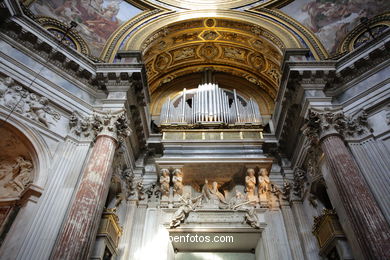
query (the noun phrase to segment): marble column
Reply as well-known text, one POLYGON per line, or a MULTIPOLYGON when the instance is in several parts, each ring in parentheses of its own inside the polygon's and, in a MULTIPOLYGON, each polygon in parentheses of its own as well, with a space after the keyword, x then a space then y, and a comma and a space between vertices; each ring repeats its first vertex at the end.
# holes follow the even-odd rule
POLYGON ((108 190, 112 173, 111 168, 115 152, 119 139, 127 136, 129 131, 125 114, 119 110, 116 114, 108 113, 95 114, 91 121, 91 125, 96 135, 95 143, 90 156, 82 173, 81 179, 68 213, 52 253, 51 259, 88 259, 92 249, 108 190))
POLYGON ((345 144, 342 136, 348 128, 353 122, 347 120, 341 112, 329 111, 311 111, 308 118, 305 133, 313 143, 320 144, 332 177, 339 193, 344 208, 356 235, 359 244, 366 259, 390 259, 390 228, 375 199, 368 187, 357 165, 345 144))

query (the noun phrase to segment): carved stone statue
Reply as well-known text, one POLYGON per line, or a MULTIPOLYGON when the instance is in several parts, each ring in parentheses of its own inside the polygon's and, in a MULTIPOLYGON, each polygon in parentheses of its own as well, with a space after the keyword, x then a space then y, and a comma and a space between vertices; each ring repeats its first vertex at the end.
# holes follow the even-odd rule
POLYGON ((169 195, 169 187, 170 181, 169 170, 167 169, 161 169, 160 174, 160 185, 162 196, 164 196, 168 197, 169 195))
POLYGON ((260 169, 258 180, 258 186, 259 194, 264 194, 270 191, 270 180, 268 176, 268 172, 266 168, 261 168, 263 169, 260 169))
POLYGON ((247 170, 247 176, 245 177, 246 191, 248 200, 256 200, 255 198, 255 194, 256 180, 255 173, 254 169, 250 168, 248 169, 247 170))
POLYGON ((202 188, 202 194, 203 198, 206 203, 202 206, 212 208, 228 208, 228 204, 225 199, 224 195, 220 192, 218 190, 218 183, 214 181, 212 184, 212 188, 209 187, 207 178, 206 180, 205 178, 205 183, 202 188))
POLYGON ((246 223, 250 225, 253 228, 259 229, 260 228, 259 223, 259 221, 255 211, 255 208, 253 207, 250 208, 252 209, 249 209, 246 211, 245 218, 246 223))
POLYGON ((183 186, 184 188, 182 181, 183 183, 183 174, 181 170, 179 169, 175 169, 173 173, 173 180, 172 178, 173 184, 173 188, 175 196, 176 195, 182 195, 183 193, 183 186))
POLYGON ((180 198, 183 203, 176 211, 174 214, 170 223, 170 228, 175 228, 179 226, 186 218, 191 211, 193 211, 201 204, 202 200, 202 195, 199 196, 195 198, 191 198, 190 199, 189 194, 186 194, 184 198, 183 197, 179 195, 180 198))

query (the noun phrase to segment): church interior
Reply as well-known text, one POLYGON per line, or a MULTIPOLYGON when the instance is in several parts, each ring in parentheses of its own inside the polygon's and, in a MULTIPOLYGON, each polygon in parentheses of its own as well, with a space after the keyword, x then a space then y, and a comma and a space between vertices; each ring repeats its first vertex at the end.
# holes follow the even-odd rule
POLYGON ((382 0, 52 0, 0 0, 0 259, 11 260, 79 259, 112 260, 343 260, 390 259, 390 1, 382 0))

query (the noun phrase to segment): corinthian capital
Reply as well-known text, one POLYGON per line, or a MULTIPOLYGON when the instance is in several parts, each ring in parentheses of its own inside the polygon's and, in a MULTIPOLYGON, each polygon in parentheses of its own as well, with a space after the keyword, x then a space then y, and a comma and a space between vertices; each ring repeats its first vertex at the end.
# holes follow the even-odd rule
POLYGON ((303 129, 303 133, 307 136, 312 143, 318 143, 319 140, 324 137, 331 134, 339 134, 345 137, 356 137, 364 133, 369 132, 370 128, 367 122, 367 113, 363 111, 354 119, 350 117, 345 116, 341 110, 316 110, 312 109, 314 110, 310 110, 303 129))
POLYGON ((113 138, 119 142, 122 142, 124 138, 128 137, 131 133, 131 131, 125 112, 122 110, 114 112, 108 111, 110 112, 95 112, 93 116, 92 123, 91 121, 92 128, 97 136, 101 135, 105 135, 109 136, 113 138))

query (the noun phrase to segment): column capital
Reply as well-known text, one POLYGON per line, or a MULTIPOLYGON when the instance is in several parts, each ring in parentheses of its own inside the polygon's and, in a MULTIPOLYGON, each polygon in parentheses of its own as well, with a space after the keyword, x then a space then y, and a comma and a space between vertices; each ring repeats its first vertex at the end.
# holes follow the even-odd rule
POLYGON ((304 127, 302 128, 303 132, 309 139, 312 144, 318 144, 321 140, 327 136, 332 135, 339 135, 345 138, 352 137, 356 137, 371 131, 368 124, 367 120, 368 116, 366 112, 362 111, 354 118, 345 115, 341 109, 328 109, 330 108, 320 109, 313 108, 309 110, 305 123, 304 127))
POLYGON ((104 135, 113 138, 117 142, 121 143, 123 139, 129 136, 132 132, 124 109, 116 111, 94 111, 92 116, 88 117, 80 115, 78 112, 74 111, 69 119, 69 126, 72 133, 79 137, 87 138, 91 138, 104 135))
POLYGON ((124 110, 119 110, 114 112, 110 111, 95 111, 91 122, 92 128, 95 133, 96 137, 104 135, 109 136, 116 140, 118 143, 122 142, 124 138, 128 137, 132 132, 129 126, 128 120, 124 110))

